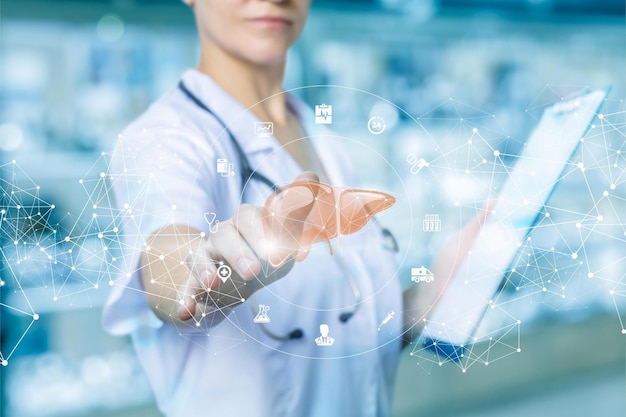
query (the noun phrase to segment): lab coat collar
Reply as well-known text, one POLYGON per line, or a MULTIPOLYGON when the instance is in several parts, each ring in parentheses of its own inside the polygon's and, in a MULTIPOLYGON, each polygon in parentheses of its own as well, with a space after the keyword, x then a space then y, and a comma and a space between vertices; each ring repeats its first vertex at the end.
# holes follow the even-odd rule
MULTIPOLYGON (((263 151, 270 152, 280 148, 280 144, 274 136, 257 136, 254 131, 256 122, 262 122, 253 112, 246 108, 215 82, 212 78, 196 69, 189 69, 182 76, 183 81, 189 90, 224 122, 245 153, 249 155, 263 151)), ((303 121, 303 116, 309 109, 292 94, 286 93, 287 103, 298 117, 303 121)), ((222 140, 229 140, 226 131, 222 140)))

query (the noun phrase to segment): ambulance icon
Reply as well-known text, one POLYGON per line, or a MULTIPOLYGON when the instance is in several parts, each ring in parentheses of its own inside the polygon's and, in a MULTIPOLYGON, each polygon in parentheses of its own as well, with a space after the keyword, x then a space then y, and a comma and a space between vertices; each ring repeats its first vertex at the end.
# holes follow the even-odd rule
POLYGON ((420 282, 424 282, 428 283, 434 281, 434 276, 432 272, 428 269, 423 266, 416 268, 411 268, 411 281, 416 283, 420 282))

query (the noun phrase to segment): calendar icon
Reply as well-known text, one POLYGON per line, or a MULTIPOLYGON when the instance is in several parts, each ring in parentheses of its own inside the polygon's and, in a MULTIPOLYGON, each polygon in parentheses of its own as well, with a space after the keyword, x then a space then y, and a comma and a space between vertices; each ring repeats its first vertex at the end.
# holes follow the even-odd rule
POLYGON ((332 124, 332 105, 321 104, 315 106, 315 124, 332 124))

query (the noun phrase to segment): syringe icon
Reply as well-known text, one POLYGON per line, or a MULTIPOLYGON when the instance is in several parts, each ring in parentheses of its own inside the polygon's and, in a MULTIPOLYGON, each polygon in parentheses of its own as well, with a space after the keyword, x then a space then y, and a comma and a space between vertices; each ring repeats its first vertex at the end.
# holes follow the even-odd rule
POLYGON ((395 312, 392 310, 393 311, 389 312, 378 327, 378 331, 380 331, 382 327, 390 321, 395 316, 395 312))

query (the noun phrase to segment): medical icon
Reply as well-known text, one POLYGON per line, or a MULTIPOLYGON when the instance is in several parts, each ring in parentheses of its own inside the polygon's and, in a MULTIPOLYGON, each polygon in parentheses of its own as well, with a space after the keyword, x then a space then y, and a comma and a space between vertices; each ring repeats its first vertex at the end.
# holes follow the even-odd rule
POLYGON ((236 175, 235 174, 233 167, 234 169, 234 164, 228 162, 228 159, 222 158, 221 159, 217 159, 216 166, 217 173, 218 173, 223 177, 228 177, 236 175))
POLYGON ((329 326, 326 324, 321 324, 320 326, 320 330, 321 336, 315 339, 315 343, 319 346, 332 346, 335 340, 331 337, 329 335, 329 326))
POLYGON ((439 217, 439 214, 426 214, 423 221, 423 231, 426 232, 437 232, 441 231, 441 221, 439 217))
POLYGON ((216 233, 218 230, 219 220, 216 219, 216 213, 212 212, 208 212, 210 213, 204 213, 204 218, 206 222, 209 226, 209 229, 211 233, 216 233))
MULTIPOLYGON (((394 205, 396 200, 393 196, 382 192, 366 190, 345 189, 334 187, 315 181, 306 181, 302 180, 280 188, 266 200, 262 213, 263 226, 265 237, 273 246, 287 249, 284 253, 299 253, 305 257, 312 245, 319 242, 327 241, 332 255, 331 239, 354 233, 363 228, 374 215, 387 209, 394 205)), ((268 260, 273 267, 281 266, 288 258, 276 259, 270 254, 268 260)))
POLYGON ((378 331, 380 331, 382 327, 395 317, 395 311, 392 310, 392 311, 387 314, 378 327, 378 331))
POLYGON ((369 119, 368 124, 368 128, 369 132, 376 135, 381 134, 385 130, 386 126, 385 122, 383 118, 378 116, 374 116, 369 119))
POLYGON ((259 311, 254 318, 252 322, 262 324, 270 323, 271 321, 267 313, 269 312, 270 308, 270 306, 262 304, 260 304, 259 307, 259 311))
POLYGON ((332 124, 332 105, 321 104, 315 106, 315 124, 332 124))
POLYGON ((222 263, 221 263, 219 267, 217 269, 217 274, 219 278, 222 282, 226 282, 231 276, 232 275, 232 271, 230 267, 229 266, 222 263))
POLYGON ((422 266, 417 268, 411 268, 411 281, 416 283, 421 282, 431 283, 430 282, 434 281, 434 274, 427 268, 422 266))
POLYGON ((259 137, 269 137, 273 135, 273 122, 255 122, 254 127, 254 131, 256 136, 259 137))
POLYGON ((429 164, 426 160, 422 158, 418 158, 415 154, 409 154, 406 159, 409 164, 411 165, 410 172, 410 173, 414 175, 420 172, 424 167, 428 167, 430 165, 429 164))

